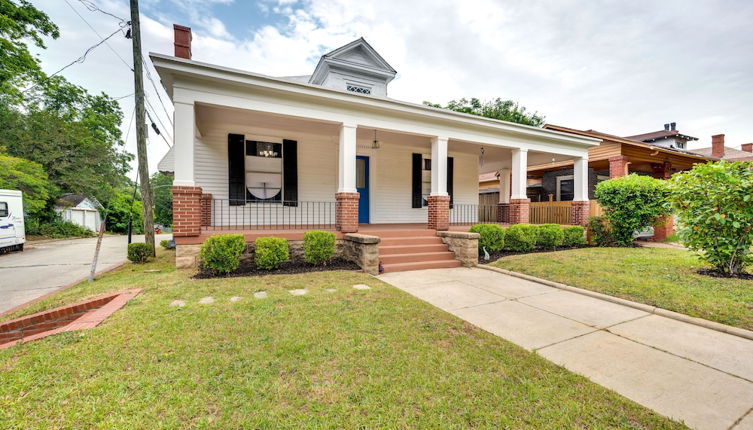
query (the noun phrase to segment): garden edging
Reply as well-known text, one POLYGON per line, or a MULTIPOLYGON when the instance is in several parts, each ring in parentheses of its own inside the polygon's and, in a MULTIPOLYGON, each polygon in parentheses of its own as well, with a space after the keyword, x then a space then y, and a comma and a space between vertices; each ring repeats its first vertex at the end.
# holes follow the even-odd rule
POLYGON ((679 321, 751 340, 753 340, 753 331, 735 327, 695 317, 690 316, 660 308, 596 292, 575 287, 521 273, 482 264, 475 267, 492 271, 538 283, 562 290, 568 291, 618 304, 679 321))

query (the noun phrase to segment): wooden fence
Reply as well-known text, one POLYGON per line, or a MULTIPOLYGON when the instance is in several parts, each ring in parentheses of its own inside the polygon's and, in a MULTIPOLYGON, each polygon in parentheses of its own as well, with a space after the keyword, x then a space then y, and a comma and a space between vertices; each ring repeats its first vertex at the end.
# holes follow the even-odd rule
POLYGON ((550 223, 555 224, 570 224, 571 219, 572 207, 571 202, 567 201, 553 201, 551 202, 534 202, 530 203, 529 222, 532 224, 546 224, 550 223))

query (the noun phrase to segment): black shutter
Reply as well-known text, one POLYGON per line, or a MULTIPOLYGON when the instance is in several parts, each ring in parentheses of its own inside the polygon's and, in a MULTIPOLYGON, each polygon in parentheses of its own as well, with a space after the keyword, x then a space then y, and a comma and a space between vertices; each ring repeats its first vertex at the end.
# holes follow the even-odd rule
POLYGON ((450 197, 450 208, 453 208, 454 198, 453 194, 454 194, 453 190, 454 180, 454 161, 453 157, 448 157, 447 162, 447 192, 450 197))
POLYGON ((244 135, 234 134, 228 134, 228 171, 229 175, 228 190, 229 204, 235 206, 245 204, 245 195, 246 191, 245 182, 245 162, 244 135))
POLYGON ((283 205, 298 207, 298 180, 297 157, 297 141, 291 140, 283 140, 283 147, 282 151, 283 157, 283 191, 283 205))
POLYGON ((418 153, 412 153, 412 208, 421 208, 422 206, 422 154, 418 153))

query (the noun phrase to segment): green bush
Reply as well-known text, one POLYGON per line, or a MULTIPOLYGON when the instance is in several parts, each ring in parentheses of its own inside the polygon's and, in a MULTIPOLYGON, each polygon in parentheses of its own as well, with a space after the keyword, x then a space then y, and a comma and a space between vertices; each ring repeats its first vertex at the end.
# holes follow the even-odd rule
POLYGON ((128 245, 127 253, 127 257, 131 262, 140 264, 145 263, 152 257, 153 253, 153 249, 151 245, 146 243, 132 243, 128 245))
POLYGON ((334 233, 325 231, 309 231, 304 234, 303 246, 304 248, 304 259, 309 263, 318 265, 325 264, 331 259, 335 252, 336 236, 334 233))
POLYGON ((478 243, 479 250, 486 248, 487 252, 497 252, 504 249, 505 237, 505 230, 500 226, 496 224, 475 224, 468 230, 471 232, 478 233, 480 236, 478 243))
POLYGON ((584 227, 580 226, 567 226, 562 228, 563 234, 563 240, 562 245, 568 247, 572 247, 586 244, 585 235, 585 231, 584 227))
POLYGON ((240 258, 246 246, 243 234, 224 234, 212 236, 205 240, 201 247, 199 256, 202 269, 216 273, 220 273, 227 274, 237 269, 240 263, 240 258))
POLYGON ((562 245, 564 238, 564 234, 560 225, 556 224, 543 224, 537 226, 538 233, 536 240, 536 246, 546 249, 553 249, 562 245))
POLYGON ((692 170, 674 175, 670 181, 671 201, 677 212, 678 220, 678 233, 684 245, 699 253, 702 259, 714 266, 717 270, 734 275, 744 272, 746 265, 753 264, 753 256, 751 252, 753 245, 753 162, 716 162, 718 163, 696 164, 692 170))
POLYGON ((505 243, 505 249, 517 252, 528 252, 534 249, 538 235, 538 228, 536 225, 522 224, 516 224, 511 226, 506 230, 505 243))
POLYGON ((26 234, 42 236, 53 238, 91 237, 95 236, 95 233, 88 229, 68 221, 64 221, 59 219, 55 219, 51 221, 41 221, 35 218, 28 218, 25 223, 26 234))
POLYGON ((669 202, 669 188, 667 182, 647 176, 632 174, 627 176, 603 181, 597 184, 595 194, 599 203, 603 208, 612 230, 616 244, 626 246, 632 243, 636 232, 644 230, 652 226, 659 217, 669 214, 671 209, 669 202))
POLYGON ((279 267, 283 262, 287 261, 289 256, 288 242, 285 238, 269 237, 257 238, 255 242, 255 262, 258 267, 264 269, 273 269, 279 267))
POLYGON ((167 250, 172 249, 172 247, 169 240, 161 240, 160 242, 160 246, 165 249, 167 250))
POLYGON ((591 234, 592 240, 597 246, 606 247, 616 245, 616 240, 613 231, 606 217, 602 216, 596 216, 588 218, 588 227, 591 234))

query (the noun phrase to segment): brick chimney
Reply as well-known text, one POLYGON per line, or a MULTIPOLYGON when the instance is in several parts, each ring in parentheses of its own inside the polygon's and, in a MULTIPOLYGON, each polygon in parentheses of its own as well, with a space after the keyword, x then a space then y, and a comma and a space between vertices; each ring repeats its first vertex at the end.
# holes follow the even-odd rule
POLYGON ((742 151, 749 152, 753 153, 753 143, 746 143, 741 145, 743 146, 741 147, 742 151))
POLYGON ((712 151, 711 153, 712 157, 722 158, 725 154, 724 141, 725 134, 712 135, 712 151))
POLYGON ((173 25, 174 31, 174 56, 180 58, 191 59, 192 55, 191 48, 192 35, 191 28, 175 24, 173 25))

